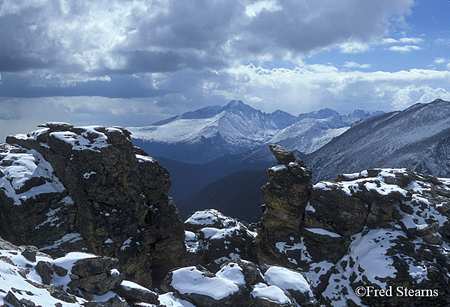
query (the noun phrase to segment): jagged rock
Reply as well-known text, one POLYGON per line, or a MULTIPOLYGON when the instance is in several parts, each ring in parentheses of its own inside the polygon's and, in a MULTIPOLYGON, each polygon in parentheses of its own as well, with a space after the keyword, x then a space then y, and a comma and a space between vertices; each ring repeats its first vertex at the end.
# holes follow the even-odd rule
POLYGON ((15 307, 23 307, 22 303, 18 300, 16 296, 10 291, 9 290, 7 294, 4 298, 4 301, 10 304, 15 307))
POLYGON ((255 244, 255 239, 256 233, 243 223, 235 219, 228 217, 213 209, 199 211, 194 213, 185 221, 186 239, 187 257, 185 257, 185 265, 201 264, 211 270, 215 271, 219 269, 222 264, 232 259, 246 259, 252 261, 256 261, 255 244))
POLYGON ((53 269, 50 263, 46 261, 39 261, 36 266, 35 268, 37 273, 38 273, 42 280, 43 284, 49 285, 53 277, 54 273, 53 269))
POLYGON ((76 274, 80 277, 85 277, 99 274, 104 273, 109 273, 112 269, 117 268, 118 264, 118 259, 107 257, 97 257, 93 258, 89 258, 80 260, 74 263, 74 265, 71 270, 72 274, 76 274))
MULTIPOLYGON (((278 165, 268 169, 269 183, 262 187, 261 192, 265 201, 264 211, 260 226, 258 230, 257 244, 258 250, 258 256, 261 262, 288 266, 292 266, 291 262, 283 256, 277 243, 291 241, 292 244, 298 244, 301 236, 300 230, 304 217, 305 208, 308 203, 311 186, 311 170, 305 166, 303 162, 290 151, 278 145, 270 145, 270 149, 277 159, 278 165)), ((291 257, 300 258, 300 255, 293 255, 291 257)))
POLYGON ((54 271, 59 277, 63 277, 67 275, 68 274, 68 270, 60 266, 53 264, 52 267, 54 271))
POLYGON ((171 268, 178 266, 184 253, 184 232, 178 211, 169 196, 170 178, 167 170, 141 150, 134 147, 130 140, 130 132, 120 127, 108 128, 97 126, 77 127, 64 123, 46 123, 40 129, 25 135, 7 136, 7 144, 0 145, 0 170, 3 175, 0 179, 4 183, 0 191, 0 234, 15 244, 32 244, 54 256, 62 256, 69 251, 86 251, 119 259, 119 269, 130 278, 149 287, 155 282, 156 286, 171 268))
POLYGON ((22 255, 27 259, 33 262, 36 262, 36 256, 39 250, 38 250, 36 246, 28 246, 22 251, 21 255, 22 255))
POLYGON ((74 296, 69 294, 61 288, 59 287, 51 287, 53 286, 49 287, 48 286, 47 290, 50 294, 53 297, 59 300, 69 303, 73 303, 77 302, 77 300, 74 296))
POLYGON ((83 303, 82 306, 87 307, 129 307, 130 305, 125 301, 117 297, 114 297, 105 302, 96 302, 94 301, 83 303))
POLYGON ((272 300, 268 298, 262 297, 259 297, 255 298, 254 306, 257 307, 293 307, 296 306, 292 303, 281 303, 277 301, 272 300))

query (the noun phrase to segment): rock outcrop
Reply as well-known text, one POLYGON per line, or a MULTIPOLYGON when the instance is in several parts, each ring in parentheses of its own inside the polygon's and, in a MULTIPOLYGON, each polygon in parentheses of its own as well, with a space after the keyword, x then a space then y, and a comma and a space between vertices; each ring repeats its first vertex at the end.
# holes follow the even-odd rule
POLYGON ((98 126, 78 127, 63 123, 47 123, 39 130, 27 134, 7 137, 7 143, 0 147, 1 186, 0 191, 0 236, 16 244, 34 244, 41 250, 54 256, 61 256, 70 251, 85 251, 118 259, 121 272, 131 279, 149 287, 160 282, 171 268, 179 265, 184 251, 184 231, 177 209, 169 197, 170 179, 167 170, 141 150, 131 144, 129 131, 119 127, 107 128, 98 126))
MULTIPOLYGON (((258 232, 257 240, 258 244, 258 257, 262 263, 271 263, 291 267, 291 261, 283 254, 278 246, 278 242, 288 242, 292 245, 299 244, 301 240, 301 234, 300 230, 304 219, 305 209, 308 203, 312 185, 311 180, 312 173, 294 153, 278 145, 270 145, 270 149, 277 160, 278 165, 268 169, 269 183, 262 187, 261 192, 264 198, 265 202, 263 206, 263 215, 258 232)), ((292 259, 299 259, 301 254, 291 253, 292 259)))
POLYGON ((5 303, 10 304, 0 306, 30 307, 43 306, 86 306, 109 307, 123 307, 134 306, 134 303, 142 302, 159 306, 158 295, 150 290, 126 280, 124 275, 117 270, 118 260, 113 258, 96 256, 92 254, 73 252, 61 258, 54 258, 41 252, 35 252, 32 259, 27 258, 31 246, 16 246, 0 238, 0 270, 1 274, 0 291, 0 304, 5 303))
POLYGON ((194 213, 185 221, 186 245, 187 254, 184 265, 201 265, 212 271, 217 271, 225 263, 233 259, 245 259, 250 261, 257 262, 256 247, 255 237, 257 232, 249 226, 233 218, 224 215, 214 209, 199 211, 194 213))
POLYGON ((307 277, 314 281, 315 294, 322 297, 322 302, 332 306, 383 306, 388 305, 433 306, 446 305, 450 303, 449 279, 450 263, 447 258, 450 251, 449 221, 450 213, 450 180, 424 175, 404 169, 374 169, 341 176, 334 182, 319 182, 312 186, 308 180, 310 173, 302 166, 294 168, 292 153, 283 148, 271 146, 280 165, 269 169, 269 184, 262 189, 266 202, 266 209, 258 231, 258 258, 268 264, 280 264, 303 271, 307 277), (272 222, 294 216, 296 220, 290 223, 272 222), (381 297, 379 290, 388 292, 381 297))

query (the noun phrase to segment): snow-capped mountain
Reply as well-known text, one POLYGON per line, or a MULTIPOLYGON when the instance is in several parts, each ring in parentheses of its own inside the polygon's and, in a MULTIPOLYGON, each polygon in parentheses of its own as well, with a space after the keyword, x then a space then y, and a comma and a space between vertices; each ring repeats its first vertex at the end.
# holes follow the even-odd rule
POLYGON ((151 152, 155 156, 161 156, 183 162, 197 163, 206 162, 226 154, 234 154, 244 152, 265 143, 281 128, 287 126, 283 123, 290 120, 290 116, 273 116, 254 109, 240 101, 232 101, 224 107, 215 106, 203 108, 193 112, 189 112, 173 118, 145 127, 134 127, 130 128, 136 144, 151 152))
POLYGON ((378 167, 402 167, 437 176, 445 177, 450 176, 450 135, 450 101, 436 100, 427 104, 418 103, 403 111, 388 113, 355 124, 344 133, 310 155, 303 158, 308 166, 315 169, 315 178, 319 180, 335 178, 338 174, 354 172, 360 169, 378 167))
POLYGON ((319 148, 344 131, 354 122, 375 115, 370 113, 358 110, 349 115, 341 115, 336 111, 328 109, 302 114, 297 117, 283 111, 279 110, 269 114, 253 108, 240 101, 235 100, 230 102, 225 106, 211 106, 170 118, 145 127, 127 127, 133 134, 134 143, 148 151, 151 155, 163 157, 187 163, 204 163, 229 154, 240 154, 268 143, 295 144, 293 150, 309 153, 319 148))
POLYGON ((279 144, 301 152, 305 154, 308 154, 318 149, 327 143, 333 138, 343 133, 350 127, 342 120, 341 116, 339 116, 324 118, 305 118, 281 130, 270 139, 269 143, 279 144))

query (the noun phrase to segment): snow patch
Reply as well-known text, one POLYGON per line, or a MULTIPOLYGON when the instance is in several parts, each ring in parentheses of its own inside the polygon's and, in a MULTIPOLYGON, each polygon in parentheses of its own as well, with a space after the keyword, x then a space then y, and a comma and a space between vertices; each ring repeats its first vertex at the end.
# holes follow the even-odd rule
POLYGON ((238 286, 233 282, 227 279, 218 277, 206 277, 203 272, 200 271, 194 266, 183 268, 173 271, 171 286, 182 294, 197 293, 211 297, 216 300, 219 300, 231 295, 239 290, 238 286))
POLYGON ((270 300, 275 301, 281 304, 286 304, 290 303, 290 300, 286 295, 283 290, 282 291, 279 287, 272 285, 273 286, 268 286, 262 283, 259 283, 255 285, 251 294, 254 298, 259 297, 267 298, 270 300))
POLYGON ((340 237, 342 236, 336 233, 332 232, 331 232, 321 228, 305 228, 307 231, 321 235, 324 235, 337 238, 340 237))

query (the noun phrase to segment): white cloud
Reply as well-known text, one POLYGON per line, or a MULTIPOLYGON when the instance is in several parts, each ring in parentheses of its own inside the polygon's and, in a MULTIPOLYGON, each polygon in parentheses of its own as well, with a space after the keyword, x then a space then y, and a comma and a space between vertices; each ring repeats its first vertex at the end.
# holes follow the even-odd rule
POLYGON ((264 1, 260 1, 247 5, 245 8, 245 13, 250 17, 255 17, 262 12, 265 11, 273 12, 274 11, 281 10, 280 6, 277 5, 276 1, 272 0, 262 0, 264 1))
POLYGON ((437 64, 443 64, 448 62, 449 61, 444 58, 436 58, 434 62, 437 64))
POLYGON ((349 68, 360 68, 367 69, 371 67, 371 65, 369 64, 359 64, 355 62, 351 61, 347 61, 344 65, 344 67, 349 68))
POLYGON ((399 42, 405 44, 418 44, 423 42, 423 39, 419 38, 405 38, 407 37, 399 39, 399 42))
POLYGON ((427 94, 430 98, 448 97, 446 90, 450 76, 450 71, 423 70, 415 69, 407 71, 389 72, 342 71, 331 65, 311 66, 307 65, 294 69, 266 69, 249 65, 236 67, 227 72, 234 76, 245 75, 249 80, 244 84, 230 82, 226 85, 219 85, 219 90, 232 93, 236 96, 260 102, 252 104, 269 112, 280 109, 296 114, 321 108, 329 107, 346 112, 355 108, 391 110, 405 107, 419 101, 423 95, 427 94), (428 84, 425 88, 422 84, 428 84))
POLYGON ((412 45, 405 45, 403 46, 393 46, 389 48, 389 50, 403 53, 407 53, 413 51, 421 50, 422 49, 418 46, 412 45))
POLYGON ((342 44, 341 45, 340 43, 339 48, 342 53, 348 54, 361 53, 366 52, 370 50, 370 44, 368 43, 351 42, 347 42, 342 44))

